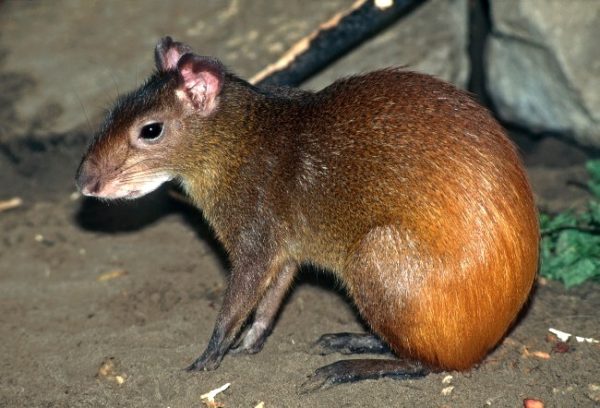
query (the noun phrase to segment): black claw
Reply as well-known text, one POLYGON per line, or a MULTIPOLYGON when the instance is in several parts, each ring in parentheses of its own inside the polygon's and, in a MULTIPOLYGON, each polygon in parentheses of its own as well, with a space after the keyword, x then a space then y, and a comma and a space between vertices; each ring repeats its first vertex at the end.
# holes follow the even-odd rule
POLYGON ((327 388, 333 385, 332 383, 328 383, 327 379, 319 378, 313 373, 303 384, 301 384, 298 390, 298 395, 304 395, 323 389, 327 388))
POLYGON ((198 363, 198 360, 196 360, 196 361, 184 369, 184 371, 188 372, 201 371, 207 371, 206 367, 201 364, 198 363))
POLYGON ((220 363, 222 360, 223 356, 218 355, 214 354, 206 355, 204 354, 197 359, 189 366, 184 369, 188 372, 197 371, 211 371, 219 367, 220 363))
POLYGON ((334 385, 350 381, 343 381, 343 375, 335 374, 331 369, 334 364, 327 366, 322 367, 318 369, 311 375, 308 378, 299 388, 299 394, 305 394, 324 389, 328 388, 334 385))
POLYGON ((184 367, 184 371, 188 372, 199 371, 198 367, 197 367, 196 363, 193 363, 185 368, 184 367))

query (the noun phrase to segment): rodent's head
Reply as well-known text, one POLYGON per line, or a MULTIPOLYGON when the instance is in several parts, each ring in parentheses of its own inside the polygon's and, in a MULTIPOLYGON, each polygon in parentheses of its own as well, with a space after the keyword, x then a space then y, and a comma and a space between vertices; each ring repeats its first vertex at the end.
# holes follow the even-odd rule
POLYGON ((190 126, 198 127, 203 118, 209 119, 218 110, 221 91, 225 76, 225 70, 217 60, 193 54, 188 46, 174 41, 169 37, 164 37, 157 45, 155 51, 156 71, 141 88, 120 98, 91 144, 78 169, 76 178, 77 186, 84 195, 109 199, 120 198, 133 199, 153 191, 163 183, 178 176, 181 172, 175 158, 185 154, 185 146, 191 142, 184 137, 190 133, 190 126))

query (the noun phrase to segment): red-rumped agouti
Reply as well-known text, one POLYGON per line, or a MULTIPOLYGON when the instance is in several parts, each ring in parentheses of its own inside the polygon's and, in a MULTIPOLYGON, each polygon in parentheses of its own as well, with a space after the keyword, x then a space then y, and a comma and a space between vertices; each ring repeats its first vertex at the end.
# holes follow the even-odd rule
POLYGON ((103 198, 135 198, 150 192, 167 180, 176 179, 203 213, 228 252, 232 268, 227 291, 208 347, 189 369, 208 370, 216 368, 253 312, 254 319, 240 338, 239 351, 258 352, 265 341, 278 308, 300 264, 311 263, 331 271, 344 285, 367 324, 401 359, 343 361, 318 372, 320 384, 385 375, 421 375, 429 369, 465 370, 477 363, 502 339, 527 299, 537 272, 539 231, 532 192, 515 148, 497 122, 465 92, 427 75, 396 69, 388 69, 343 79, 316 93, 286 88, 257 88, 227 71, 216 59, 195 55, 189 47, 165 37, 155 50, 157 70, 142 87, 119 100, 90 146, 78 170, 77 183, 83 194, 103 198))

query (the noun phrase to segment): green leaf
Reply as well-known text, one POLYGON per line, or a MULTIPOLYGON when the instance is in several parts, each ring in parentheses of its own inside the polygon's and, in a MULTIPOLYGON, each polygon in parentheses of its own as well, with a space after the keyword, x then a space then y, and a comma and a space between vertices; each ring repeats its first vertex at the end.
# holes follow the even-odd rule
POLYGON ((550 232, 561 229, 565 228, 576 227, 578 223, 577 216, 571 211, 567 211, 558 214, 554 217, 542 214, 540 217, 540 225, 543 233, 550 232))
POLYGON ((590 176, 590 180, 588 182, 588 186, 593 195, 600 198, 600 160, 591 160, 586 163, 586 168, 590 176))
POLYGON ((600 202, 598 201, 593 200, 588 203, 589 217, 589 223, 598 226, 600 226, 600 202))
MULTIPOLYGON (((540 246, 540 274, 551 279, 562 281, 566 287, 576 286, 590 279, 600 281, 600 200, 591 200, 588 204, 586 210, 581 212, 567 211, 554 215, 540 213, 540 225, 542 232, 542 240, 540 246)), ((596 197, 600 198, 600 160, 593 160, 585 163, 590 176, 588 184, 590 190, 596 197)))
POLYGON ((600 235, 575 229, 563 230, 553 236, 543 238, 541 245, 541 274, 551 279, 562 281, 566 287, 571 287, 582 283, 589 279, 596 279, 600 278, 600 235))

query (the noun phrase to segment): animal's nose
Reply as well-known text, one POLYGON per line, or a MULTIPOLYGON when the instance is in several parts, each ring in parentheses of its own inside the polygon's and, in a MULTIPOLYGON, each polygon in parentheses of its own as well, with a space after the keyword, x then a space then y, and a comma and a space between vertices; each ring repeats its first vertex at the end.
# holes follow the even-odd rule
POLYGON ((77 173, 76 180, 76 185, 79 190, 83 195, 88 196, 92 196, 97 195, 100 189, 100 179, 94 167, 87 162, 83 162, 80 166, 77 173))

